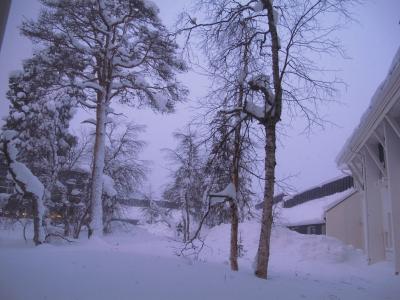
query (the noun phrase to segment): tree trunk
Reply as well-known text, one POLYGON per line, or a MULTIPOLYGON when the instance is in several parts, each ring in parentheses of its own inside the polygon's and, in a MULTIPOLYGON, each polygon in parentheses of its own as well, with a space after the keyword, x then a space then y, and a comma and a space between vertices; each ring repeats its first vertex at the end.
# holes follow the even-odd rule
POLYGON ((186 220, 184 216, 182 219, 182 226, 183 224, 182 228, 183 238, 183 242, 185 242, 186 243, 188 239, 186 229, 186 220))
MULTIPOLYGON (((42 243, 41 230, 41 218, 39 214, 38 202, 37 201, 36 197, 33 197, 32 202, 33 217, 34 231, 33 241, 36 246, 42 243)), ((33 196, 35 195, 30 195, 33 196)))
POLYGON ((96 131, 94 151, 93 160, 92 183, 91 193, 90 208, 91 206, 90 222, 91 234, 90 232, 89 237, 93 234, 94 235, 102 235, 103 231, 103 212, 102 201, 103 179, 104 166, 105 154, 105 134, 106 112, 106 106, 105 101, 99 101, 97 106, 96 117, 96 131))
MULTIPOLYGON (((231 270, 238 271, 238 228, 239 224, 238 209, 237 197, 230 203, 231 213, 231 233, 230 256, 230 260, 231 270)), ((237 116, 238 124, 235 130, 234 149, 233 158, 232 181, 234 185, 237 195, 240 187, 239 178, 240 165, 241 153, 241 144, 242 140, 241 131, 241 127, 240 114, 237 116)), ((248 69, 248 48, 246 44, 243 53, 243 73, 247 75, 248 69)), ((241 83, 239 87, 239 94, 236 105, 239 107, 243 106, 244 90, 243 83, 241 83)))
POLYGON ((264 200, 261 224, 261 229, 257 257, 257 263, 255 273, 257 277, 266 279, 268 274, 268 267, 270 251, 270 241, 273 217, 272 219, 272 210, 274 190, 276 158, 275 156, 276 146, 276 124, 273 119, 269 119, 265 125, 266 135, 265 158, 265 177, 264 196, 264 200))
POLYGON ((185 218, 186 216, 185 224, 186 240, 185 242, 189 240, 190 238, 190 213, 188 200, 186 194, 185 197, 185 218))
POLYGON ((230 262, 231 270, 234 271, 238 271, 238 240, 238 224, 239 226, 238 209, 236 203, 232 200, 230 204, 231 212, 231 232, 230 253, 230 262))
POLYGON ((280 120, 282 108, 282 90, 279 66, 279 48, 280 50, 278 33, 274 17, 272 1, 268 0, 261 0, 267 10, 268 26, 271 34, 272 52, 272 71, 275 93, 274 110, 273 114, 269 115, 265 124, 264 125, 266 134, 265 157, 265 176, 264 199, 259 243, 257 255, 257 261, 255 275, 260 278, 267 279, 268 273, 268 267, 270 251, 270 241, 273 218, 272 212, 275 178, 276 154, 276 125, 280 120))
MULTIPOLYGON (((238 264, 237 260, 238 256, 238 226, 239 224, 237 198, 236 194, 236 199, 231 199, 230 203, 231 215, 231 232, 230 255, 230 260, 231 270, 238 271, 238 264)), ((239 124, 235 131, 234 151, 233 160, 232 181, 235 188, 237 195, 239 190, 239 165, 241 153, 241 125, 239 124)), ((240 97, 239 102, 240 106, 242 102, 240 97)))

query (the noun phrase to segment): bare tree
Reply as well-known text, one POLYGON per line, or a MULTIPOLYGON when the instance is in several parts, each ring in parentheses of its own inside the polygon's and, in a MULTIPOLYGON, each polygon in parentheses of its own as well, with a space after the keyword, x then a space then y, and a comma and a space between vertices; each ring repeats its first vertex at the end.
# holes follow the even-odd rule
MULTIPOLYGON (((283 117, 297 116, 304 117, 310 125, 323 123, 317 112, 319 104, 332 98, 340 81, 333 77, 328 77, 323 67, 319 66, 317 57, 326 54, 343 54, 340 43, 334 36, 342 23, 350 18, 348 10, 351 5, 357 2, 352 0, 292 0, 288 1, 256 0, 243 1, 223 0, 201 0, 197 2, 197 14, 183 13, 182 18, 185 27, 179 32, 186 33, 186 40, 190 39, 194 31, 210 38, 205 40, 208 44, 210 40, 225 40, 219 44, 225 49, 224 61, 232 61, 239 56, 229 56, 233 51, 246 43, 254 57, 250 75, 246 81, 246 87, 249 93, 256 93, 259 97, 257 101, 246 101, 241 105, 225 111, 228 115, 240 112, 259 123, 263 133, 265 159, 264 164, 264 203, 262 216, 260 237, 255 274, 261 278, 267 278, 272 221, 272 210, 275 182, 276 150, 276 140, 277 126, 283 117), (241 24, 246 24, 251 34, 233 44, 230 33, 241 30, 241 24)), ((209 49, 203 44, 203 49, 209 49)))
MULTIPOLYGON (((114 187, 119 199, 127 199, 137 192, 140 186, 146 178, 146 173, 148 169, 146 166, 146 162, 139 159, 139 155, 145 145, 145 143, 137 137, 144 130, 144 126, 137 125, 132 122, 125 124, 122 122, 110 122, 106 128, 106 146, 104 174, 108 175, 113 181, 114 187)), ((107 197, 107 195, 103 195, 104 227, 104 232, 110 232, 110 221, 119 214, 119 209, 118 202, 116 197, 107 197)))
POLYGON ((204 164, 197 140, 196 133, 189 128, 186 132, 178 132, 173 135, 177 139, 178 143, 176 150, 166 149, 168 159, 177 167, 172 173, 172 181, 167 187, 164 193, 164 198, 170 201, 181 203, 183 240, 185 242, 191 240, 191 226, 194 220, 198 220, 202 217, 203 201, 203 193, 205 185, 204 179, 204 164))

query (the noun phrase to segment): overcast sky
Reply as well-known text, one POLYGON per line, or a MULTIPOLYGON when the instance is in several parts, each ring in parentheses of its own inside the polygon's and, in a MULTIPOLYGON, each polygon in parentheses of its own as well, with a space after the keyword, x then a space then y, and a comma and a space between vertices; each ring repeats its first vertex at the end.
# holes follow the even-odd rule
MULTIPOLYGON (((322 114, 337 125, 327 125, 324 130, 317 128, 309 135, 303 134, 304 125, 300 120, 296 120, 280 139, 278 150, 278 178, 297 174, 289 181, 296 189, 301 190, 320 183, 341 174, 335 163, 335 158, 348 137, 357 125, 362 114, 367 109, 371 97, 381 81, 385 78, 392 59, 400 44, 400 0, 366 1, 353 12, 359 23, 353 23, 340 33, 341 39, 350 59, 335 59, 324 63, 333 68, 342 70, 338 75, 347 83, 348 89, 342 91, 337 103, 331 104, 323 109, 322 114)), ((160 149, 175 147, 171 132, 183 127, 190 118, 189 107, 189 103, 177 106, 177 113, 169 116, 155 115, 150 111, 131 111, 128 118, 147 126, 147 132, 142 137, 148 144, 142 156, 145 159, 153 161, 152 172, 149 177, 153 190, 159 195, 162 187, 168 179, 166 164, 160 149)), ((3 46, 0 55, 0 117, 6 116, 8 104, 5 97, 9 72, 21 68, 21 60, 30 56, 32 49, 29 41, 19 36, 18 27, 24 18, 35 18, 41 5, 35 0, 12 0, 12 4, 3 46)), ((160 7, 161 17, 166 25, 172 25, 183 6, 188 4, 189 0, 154 0, 160 7)), ((206 81, 192 74, 187 74, 181 78, 190 90, 192 103, 207 92, 207 85, 206 81)), ((74 128, 79 127, 79 122, 75 121, 74 128)))

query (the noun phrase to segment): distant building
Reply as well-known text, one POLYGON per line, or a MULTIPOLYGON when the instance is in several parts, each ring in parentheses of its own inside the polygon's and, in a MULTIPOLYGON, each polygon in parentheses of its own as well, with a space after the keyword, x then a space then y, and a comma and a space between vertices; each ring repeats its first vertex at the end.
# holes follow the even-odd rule
MULTIPOLYGON (((78 169, 64 170, 59 173, 58 183, 51 193, 51 200, 56 203, 62 203, 66 202, 78 205, 81 204, 87 205, 88 198, 90 187, 90 175, 88 171, 78 169)), ((8 177, 8 169, 6 165, 4 157, 0 151, 0 216, 13 218, 22 216, 31 217, 32 213, 31 200, 17 193, 16 186, 12 179, 8 177)), ((167 201, 151 201, 148 199, 135 199, 137 198, 122 199, 117 197, 116 201, 127 207, 150 208, 151 202, 161 208, 172 209, 179 209, 182 203, 167 201)), ((34 170, 34 173, 40 178, 41 170, 34 170)), ((58 215, 59 213, 53 209, 53 215, 58 215)))
POLYGON ((366 252, 370 263, 386 260, 393 260, 396 274, 400 273, 400 132, 400 48, 399 48, 391 66, 387 77, 379 87, 372 98, 370 106, 364 114, 359 124, 344 146, 337 158, 337 163, 340 168, 352 173, 355 180, 355 186, 359 193, 361 205, 355 202, 351 205, 358 206, 362 214, 363 230, 362 234, 366 252))
MULTIPOLYGON (((342 176, 308 189, 302 192, 289 196, 278 195, 274 199, 274 223, 285 226, 292 230, 296 231, 303 234, 325 234, 327 226, 325 218, 326 209, 348 197, 354 193, 353 180, 352 176, 342 176)), ((259 209, 262 208, 262 203, 255 206, 259 209)), ((330 226, 335 226, 334 222, 331 222, 330 226)))

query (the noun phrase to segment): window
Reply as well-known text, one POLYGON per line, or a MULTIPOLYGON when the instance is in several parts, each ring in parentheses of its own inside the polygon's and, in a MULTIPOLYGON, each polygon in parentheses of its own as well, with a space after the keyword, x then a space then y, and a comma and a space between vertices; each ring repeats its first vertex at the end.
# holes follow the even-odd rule
POLYGON ((380 142, 378 145, 378 152, 379 160, 383 165, 385 168, 385 157, 384 148, 382 144, 380 142))
POLYGON ((307 229, 307 234, 316 234, 316 226, 312 225, 313 226, 308 226, 307 229))
POLYGON ((0 193, 11 194, 13 194, 15 192, 14 183, 11 181, 6 179, 4 180, 0 180, 0 193))

